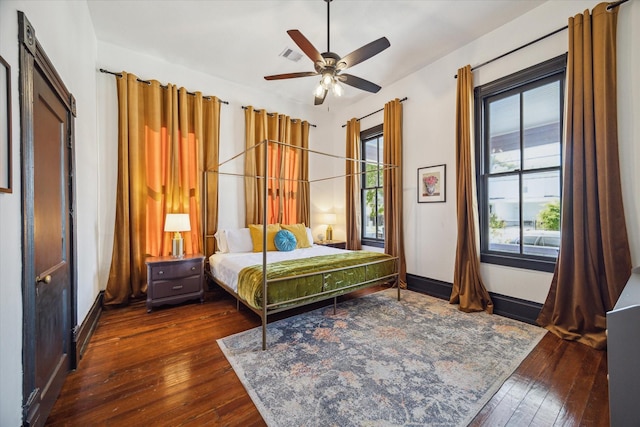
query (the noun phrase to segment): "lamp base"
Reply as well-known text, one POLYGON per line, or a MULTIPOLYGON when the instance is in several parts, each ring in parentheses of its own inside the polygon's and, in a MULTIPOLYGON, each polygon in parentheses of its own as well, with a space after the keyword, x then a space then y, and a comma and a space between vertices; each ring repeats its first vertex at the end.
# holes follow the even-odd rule
POLYGON ((333 240, 332 231, 332 227, 329 225, 328 224, 326 231, 326 240, 330 241, 333 240))
POLYGON ((184 249, 183 245, 184 239, 180 236, 176 237, 178 238, 174 237, 172 240, 172 256, 175 258, 182 258, 184 255, 184 249))

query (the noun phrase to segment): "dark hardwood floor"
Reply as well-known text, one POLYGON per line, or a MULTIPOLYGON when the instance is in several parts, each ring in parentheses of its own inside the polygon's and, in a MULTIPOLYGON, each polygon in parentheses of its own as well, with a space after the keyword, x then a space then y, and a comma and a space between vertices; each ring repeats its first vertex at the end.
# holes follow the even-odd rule
MULTIPOLYGON (((62 391, 47 421, 48 426, 151 426, 204 425, 259 426, 265 424, 256 408, 216 343, 216 339, 260 325, 259 317, 243 307, 237 312, 235 300, 216 286, 206 294, 204 305, 196 302, 158 308, 148 315, 143 300, 124 308, 104 311, 89 345, 76 371, 69 374, 62 391)), ((598 351, 577 343, 564 341, 548 333, 539 344, 472 422, 472 426, 608 426, 609 417, 606 352, 598 351)), ((380 288, 356 292, 355 297, 380 288)), ((284 318, 301 310, 278 315, 284 318)))

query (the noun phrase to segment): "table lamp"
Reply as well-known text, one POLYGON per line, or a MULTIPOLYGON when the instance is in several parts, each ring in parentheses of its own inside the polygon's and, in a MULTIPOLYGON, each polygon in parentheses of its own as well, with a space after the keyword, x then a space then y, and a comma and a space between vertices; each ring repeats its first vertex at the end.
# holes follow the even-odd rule
POLYGON ((325 215, 325 221, 327 225, 326 234, 326 240, 330 241, 333 240, 332 229, 332 224, 333 226, 336 222, 336 218, 337 220, 336 214, 332 213, 328 213, 326 214, 325 215))
POLYGON ((190 225, 189 214, 168 213, 166 216, 164 231, 167 232, 174 232, 172 243, 172 256, 175 258, 179 258, 183 257, 184 251, 184 247, 183 238, 181 234, 182 231, 190 231, 190 225))

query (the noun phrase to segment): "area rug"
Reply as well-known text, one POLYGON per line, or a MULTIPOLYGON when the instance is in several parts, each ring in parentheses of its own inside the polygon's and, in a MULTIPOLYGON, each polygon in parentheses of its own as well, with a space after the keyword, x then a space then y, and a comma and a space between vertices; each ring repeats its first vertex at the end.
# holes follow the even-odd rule
POLYGON ((546 333, 544 329, 496 315, 481 313, 463 313, 448 302, 410 291, 402 291, 401 301, 396 300, 396 290, 390 289, 340 303, 335 316, 331 306, 270 323, 267 328, 267 351, 261 351, 261 327, 218 340, 219 344, 268 426, 460 426, 467 425, 546 333))

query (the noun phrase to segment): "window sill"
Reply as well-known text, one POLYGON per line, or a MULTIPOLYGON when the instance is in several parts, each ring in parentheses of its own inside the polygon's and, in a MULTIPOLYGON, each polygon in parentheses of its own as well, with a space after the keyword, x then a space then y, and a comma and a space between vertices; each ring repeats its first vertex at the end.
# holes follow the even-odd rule
POLYGON ((364 238, 361 240, 361 244, 365 246, 369 246, 373 247, 384 248, 384 240, 376 240, 364 238))
POLYGON ((480 261, 483 263, 499 265, 523 269, 553 273, 555 269, 556 261, 555 259, 548 259, 529 257, 524 257, 512 256, 494 253, 482 253, 480 261))

